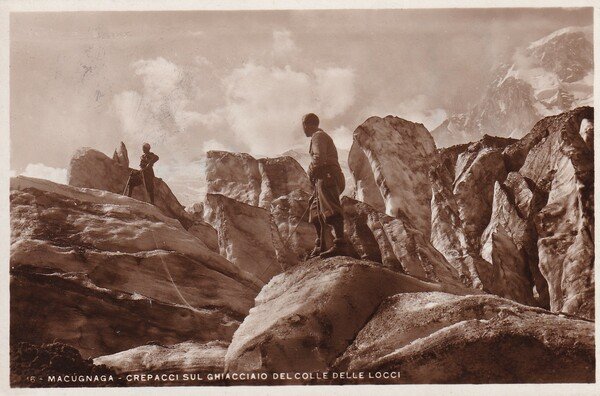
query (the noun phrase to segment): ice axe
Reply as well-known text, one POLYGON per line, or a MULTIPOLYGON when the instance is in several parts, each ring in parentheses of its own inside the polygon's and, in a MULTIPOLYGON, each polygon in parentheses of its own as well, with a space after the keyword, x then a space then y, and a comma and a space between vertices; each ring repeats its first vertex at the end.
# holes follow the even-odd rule
MULTIPOLYGON (((151 203, 147 189, 146 182, 146 181, 143 173, 142 170, 138 171, 139 175, 142 180, 142 184, 144 192, 144 195, 147 203, 151 203)), ((126 192, 131 178, 132 177, 132 173, 130 173, 122 195, 125 195, 126 192)))
POLYGON ((295 226, 291 233, 289 234, 284 243, 284 247, 288 243, 292 236, 296 233, 297 229, 305 216, 308 212, 311 206, 314 199, 315 199, 315 195, 313 194, 309 200, 307 207, 299 219, 297 224, 295 226))
POLYGON ((122 195, 125 195, 126 192, 131 178, 131 173, 130 173, 128 178, 124 189, 122 195))

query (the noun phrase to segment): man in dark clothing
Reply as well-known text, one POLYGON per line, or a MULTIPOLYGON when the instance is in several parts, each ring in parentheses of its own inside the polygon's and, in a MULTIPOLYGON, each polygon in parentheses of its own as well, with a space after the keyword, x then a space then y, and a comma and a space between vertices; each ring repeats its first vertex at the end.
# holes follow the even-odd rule
POLYGON ((318 255, 325 258, 340 255, 348 255, 349 250, 348 243, 344 235, 344 228, 343 211, 339 197, 345 187, 345 179, 338 161, 337 149, 331 137, 319 127, 319 118, 312 112, 303 117, 303 128, 306 136, 311 138, 309 151, 312 159, 308 171, 309 177, 314 189, 314 193, 309 212, 309 220, 316 229, 318 237, 315 243, 315 247, 310 256, 314 257, 318 255), (326 225, 330 225, 334 231, 334 245, 326 251, 325 239, 326 225))
POLYGON ((140 171, 132 170, 130 176, 129 181, 126 187, 127 196, 131 197, 134 187, 145 184, 150 200, 151 204, 154 204, 154 177, 153 165, 159 160, 158 156, 150 151, 150 146, 148 143, 144 143, 143 148, 143 153, 140 159, 140 171))

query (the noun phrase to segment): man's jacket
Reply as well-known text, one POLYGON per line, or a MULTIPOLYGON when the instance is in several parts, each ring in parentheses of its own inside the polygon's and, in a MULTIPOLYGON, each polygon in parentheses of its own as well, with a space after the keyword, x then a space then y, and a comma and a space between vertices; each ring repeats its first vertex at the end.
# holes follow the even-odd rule
POLYGON ((337 169, 341 169, 339 164, 337 150, 331 137, 322 130, 319 130, 312 135, 309 152, 312 158, 308 171, 309 177, 313 182, 318 179, 323 179, 324 175, 329 171, 337 171, 337 169))
POLYGON ((150 153, 145 153, 141 156, 140 161, 140 167, 142 171, 146 177, 154 177, 153 164, 157 162, 159 158, 155 153, 149 152, 150 153))

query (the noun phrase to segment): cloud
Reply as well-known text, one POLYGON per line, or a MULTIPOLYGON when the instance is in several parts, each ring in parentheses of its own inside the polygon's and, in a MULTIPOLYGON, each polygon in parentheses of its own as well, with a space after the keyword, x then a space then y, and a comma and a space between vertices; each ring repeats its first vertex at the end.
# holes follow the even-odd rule
POLYGON ((188 30, 188 34, 194 37, 198 37, 205 36, 206 34, 206 32, 199 30, 188 30))
POLYGON ((178 133, 181 129, 177 122, 180 111, 184 110, 188 102, 182 84, 183 74, 176 65, 163 58, 158 58, 153 60, 140 60, 132 64, 136 75, 142 77, 143 87, 141 92, 131 90, 122 92, 114 96, 113 103, 118 117, 125 133, 137 143, 143 140, 162 141, 171 134, 178 133))
POLYGON ((356 95, 355 80, 355 75, 353 70, 344 68, 330 68, 326 69, 316 69, 314 73, 316 77, 317 93, 321 106, 323 116, 327 118, 332 118, 340 114, 353 104, 356 95))
MULTIPOLYGON (((129 142, 135 146, 139 145, 144 141, 149 141, 167 155, 178 156, 182 150, 194 150, 189 145, 194 142, 195 135, 200 128, 215 129, 224 122, 224 112, 216 109, 203 113, 195 110, 195 99, 198 95, 193 75, 187 72, 174 63, 159 57, 151 60, 138 60, 131 65, 136 75, 142 78, 142 86, 140 90, 127 90, 115 95, 113 101, 114 111, 129 142)), ((200 149, 199 142, 196 148, 200 149)))
POLYGON ((287 30, 276 30, 272 32, 273 46, 272 51, 275 56, 289 56, 297 52, 298 48, 296 44, 292 38, 291 32, 287 30))
POLYGON ((211 62, 205 57, 200 55, 196 55, 194 58, 194 61, 196 65, 201 66, 210 66, 211 64, 211 62))
POLYGON ((330 131, 330 135, 334 141, 335 144, 338 149, 349 150, 352 144, 353 140, 353 132, 343 125, 339 127, 334 129, 330 131))
POLYGON ((31 163, 26 166, 25 170, 20 175, 31 177, 45 179, 58 183, 63 184, 67 184, 67 170, 64 168, 56 168, 47 166, 41 163, 31 163))
POLYGON ((206 140, 203 144, 203 148, 204 152, 213 150, 222 151, 231 151, 231 148, 221 142, 214 139, 206 140))
POLYGON ((160 176, 169 186, 179 201, 185 206, 192 205, 193 203, 203 201, 206 193, 206 189, 205 170, 206 170, 205 157, 201 159, 187 162, 174 163, 168 164, 161 164, 157 172, 160 172, 160 176))
POLYGON ((431 131, 443 123, 448 117, 446 110, 438 108, 433 109, 425 110, 423 114, 425 118, 424 117, 422 122, 429 131, 431 131))
POLYGON ((138 60, 132 64, 136 75, 142 76, 144 83, 145 93, 152 95, 156 95, 160 97, 172 94, 178 88, 183 76, 182 72, 177 65, 159 56, 158 58, 150 60, 138 60))
POLYGON ((225 108, 227 120, 236 137, 247 145, 252 153, 270 155, 284 151, 299 139, 303 138, 300 125, 302 115, 308 112, 315 112, 323 118, 332 118, 343 113, 353 104, 355 99, 354 74, 353 70, 338 68, 318 69, 310 73, 294 70, 289 66, 281 68, 260 66, 251 63, 232 71, 230 75, 223 79, 227 104, 225 108))
POLYGON ((364 112, 369 116, 375 115, 380 116, 393 115, 417 123, 421 123, 430 131, 440 125, 448 116, 446 110, 432 106, 428 97, 424 95, 418 95, 413 98, 397 104, 393 104, 389 102, 373 104, 364 112))
MULTIPOLYGON (((298 70, 289 66, 265 66, 252 62, 232 70, 222 78, 216 88, 222 90, 218 102, 210 101, 206 103, 213 108, 202 112, 197 110, 206 100, 199 92, 196 81, 204 76, 197 65, 206 63, 206 59, 198 55, 193 66, 186 69, 162 57, 141 60, 131 63, 132 70, 141 80, 141 88, 122 91, 113 97, 113 109, 119 121, 129 146, 138 146, 145 141, 150 142, 164 161, 183 161, 196 158, 211 149, 238 151, 247 151, 255 155, 274 155, 305 139, 301 129, 301 116, 308 112, 316 112, 324 121, 329 121, 341 115, 353 105, 356 95, 355 70, 341 67, 318 68, 308 71, 298 70)), ((288 51, 295 48, 288 31, 275 31, 274 44, 278 51, 288 51)))

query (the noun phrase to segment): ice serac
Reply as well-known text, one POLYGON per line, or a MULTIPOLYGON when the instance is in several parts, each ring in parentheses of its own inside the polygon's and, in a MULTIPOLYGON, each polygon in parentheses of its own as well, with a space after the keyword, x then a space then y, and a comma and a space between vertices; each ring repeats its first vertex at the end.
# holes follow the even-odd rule
POLYGON ((537 241, 540 270, 548 282, 551 310, 565 312, 588 318, 594 318, 594 262, 593 151, 586 143, 580 134, 582 122, 593 123, 593 109, 589 107, 582 107, 558 116, 548 117, 539 122, 534 129, 545 131, 548 136, 531 149, 519 173, 532 181, 541 192, 547 194, 547 203, 535 217, 535 221, 538 237, 537 241))
POLYGON ((537 235, 534 224, 534 216, 545 203, 544 197, 517 172, 511 172, 504 182, 496 182, 491 219, 481 238, 481 255, 487 262, 492 264, 486 282, 486 290, 498 295, 523 303, 549 308, 548 286, 546 281, 539 270, 537 248, 537 235), (536 290, 536 301, 533 300, 532 283, 536 290))
POLYGON ((430 175, 432 190, 431 212, 432 216, 430 244, 442 254, 449 264, 453 266, 462 282, 467 286, 479 289, 483 288, 478 269, 484 263, 478 253, 469 242, 460 216, 458 203, 452 191, 455 158, 453 162, 451 158, 439 162, 432 168, 430 175))
POLYGON ((394 380, 379 379, 378 383, 528 383, 551 382, 593 382, 595 377, 595 350, 593 322, 564 317, 539 308, 528 307, 493 295, 459 296, 441 292, 400 293, 386 299, 333 365, 334 371, 392 372, 399 373, 394 380))
POLYGON ((468 243, 476 251, 479 247, 479 239, 491 216, 494 182, 504 180, 507 174, 502 153, 502 149, 514 140, 497 138, 485 135, 480 141, 470 144, 465 151, 458 155, 455 166, 454 174, 453 191, 462 225, 468 243))
POLYGON ((130 167, 129 166, 129 162, 128 153, 125 144, 121 141, 120 144, 118 148, 114 151, 112 159, 115 161, 120 165, 126 168, 130 167))
POLYGON ((190 227, 188 228, 188 232, 204 242, 205 245, 210 249, 215 252, 219 252, 218 236, 218 232, 211 225, 204 221, 194 221, 190 227))
POLYGON ((216 229, 215 229, 204 220, 204 207, 203 203, 195 203, 190 207, 186 208, 191 226, 187 227, 187 231, 204 242, 212 251, 219 252, 218 234, 216 229))
POLYGON ((509 298, 515 301, 530 305, 536 305, 533 295, 532 283, 528 271, 528 263, 505 229, 501 225, 491 229, 488 239, 489 246, 484 247, 483 258, 492 264, 488 270, 480 270, 480 276, 483 280, 484 290, 503 297, 509 298))
POLYGON ((110 192, 62 185, 39 179, 19 177, 11 179, 11 249, 10 253, 11 299, 11 342, 51 342, 55 339, 76 347, 87 358, 113 353, 154 341, 164 344, 172 344, 188 340, 203 342, 218 340, 228 341, 253 304, 253 299, 262 283, 207 247, 203 241, 186 231, 178 221, 165 215, 155 206, 110 192))
POLYGON ((406 216, 416 228, 422 231, 425 236, 429 237, 431 215, 430 211, 431 189, 428 174, 437 149, 428 130, 422 125, 391 116, 383 117, 370 117, 354 131, 354 142, 350 150, 349 165, 356 183, 356 194, 355 198, 393 217, 406 216))
POLYGON ((485 135, 480 141, 469 144, 455 146, 439 150, 437 157, 430 170, 429 176, 432 189, 431 212, 431 242, 457 271, 465 284, 477 288, 483 288, 482 278, 487 269, 485 263, 480 256, 480 240, 481 234, 489 222, 492 210, 493 190, 495 181, 506 179, 506 172, 502 150, 509 144, 514 143, 514 139, 499 138, 485 135))
POLYGON ((311 192, 311 187, 306 173, 295 159, 288 157, 264 158, 256 159, 247 153, 234 153, 222 151, 208 151, 206 165, 207 194, 220 194, 240 202, 269 209, 271 202, 296 190, 311 192))
POLYGON ((268 282, 272 277, 291 265, 295 264, 291 254, 284 248, 281 236, 270 212, 265 209, 243 203, 219 194, 207 194, 204 209, 205 220, 211 224, 218 232, 218 240, 220 253, 239 268, 252 274, 264 283, 268 282))
POLYGON ((558 115, 544 118, 535 124, 530 133, 518 140, 486 136, 478 142, 440 150, 438 161, 430 173, 433 190, 432 209, 432 243, 461 274, 471 278, 472 285, 492 293, 523 303, 566 312, 588 318, 593 318, 593 145, 593 108, 582 107, 558 115))
POLYGON ((580 129, 579 133, 585 142, 591 150, 593 150, 594 144, 594 140, 593 136, 594 130, 594 126, 593 121, 591 121, 587 119, 583 119, 581 122, 580 129))
POLYGON ((249 205, 259 206, 262 178, 258 168, 258 161, 250 155, 245 153, 233 153, 222 151, 207 151, 206 168, 207 194, 219 194, 249 205))
POLYGON ((326 370, 339 354, 343 352, 386 297, 403 292, 408 293, 420 291, 441 291, 465 293, 465 289, 427 282, 374 265, 369 262, 342 257, 323 260, 312 260, 276 276, 264 287, 256 298, 256 303, 234 336, 225 358, 226 370, 233 372, 252 371, 281 372, 305 372, 326 370))
MULTIPOLYGON (((75 187, 93 188, 120 194, 124 192, 131 170, 126 164, 126 148, 122 142, 116 153, 116 159, 112 159, 99 151, 86 147, 78 149, 71 158, 68 170, 68 184, 75 187)), ((191 225, 184 207, 179 202, 166 183, 161 178, 155 177, 155 205, 167 216, 178 219, 186 228, 191 225)), ((138 186, 134 191, 132 197, 139 200, 147 202, 148 200, 142 187, 138 186)))
MULTIPOLYGON (((207 197, 211 195, 220 195, 237 202, 221 201, 228 202, 226 206, 237 206, 236 202, 264 209, 259 211, 248 207, 242 211, 247 212, 252 211, 257 214, 260 224, 266 224, 266 216, 270 215, 270 225, 274 228, 271 233, 277 241, 277 256, 288 265, 292 265, 304 257, 312 250, 316 237, 314 227, 308 223, 308 215, 306 211, 312 190, 307 174, 296 160, 288 156, 256 159, 245 153, 233 153, 222 151, 208 151, 207 156, 207 197), (280 244, 285 243, 285 248, 280 244)), ((231 239, 225 231, 219 230, 224 239, 220 239, 220 246, 232 246, 237 244, 235 238, 231 239)), ((251 225, 252 215, 248 213, 247 237, 241 238, 251 243, 253 230, 251 225)), ((281 268, 281 263, 268 271, 267 280, 273 275, 276 268, 281 268)), ((270 255, 273 251, 272 243, 268 242, 270 255)), ((261 238, 267 238, 271 234, 264 234, 261 238)), ((256 253, 263 257, 265 253, 256 253)), ((249 260, 241 260, 247 264, 249 260)), ((251 262, 258 263, 257 259, 251 262)))
POLYGON ((317 236, 316 231, 314 226, 308 222, 308 206, 310 195, 303 190, 295 190, 287 195, 282 196, 271 202, 271 213, 280 235, 284 243, 284 248, 293 253, 293 261, 301 260, 307 257, 314 247, 317 236))
POLYGON ((419 278, 449 284, 460 284, 460 279, 458 271, 450 265, 441 253, 433 247, 428 238, 419 230, 414 227, 407 216, 393 217, 377 211, 368 205, 344 196, 341 201, 344 211, 345 227, 348 238, 361 258, 382 263, 384 267, 419 278))
POLYGON ((290 157, 277 157, 275 158, 264 158, 258 159, 259 166, 259 170, 262 176, 261 191, 259 202, 259 206, 268 208, 274 200, 298 190, 307 193, 313 192, 310 182, 306 173, 297 161, 290 157))
POLYGON ((386 208, 386 204, 378 187, 369 160, 363 151, 353 143, 349 152, 348 163, 354 180, 353 181, 355 185, 354 190, 354 197, 359 201, 367 203, 380 212, 385 212, 386 208))

